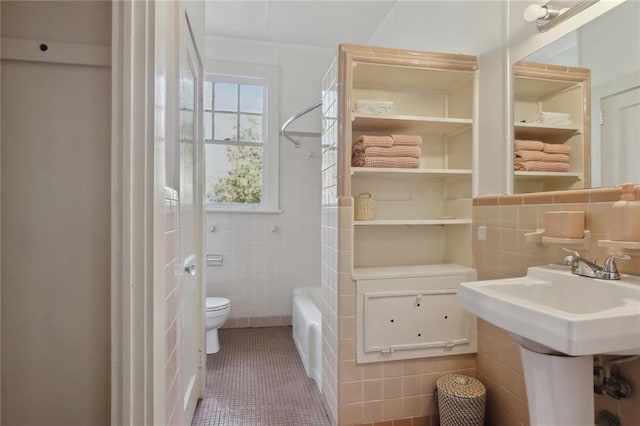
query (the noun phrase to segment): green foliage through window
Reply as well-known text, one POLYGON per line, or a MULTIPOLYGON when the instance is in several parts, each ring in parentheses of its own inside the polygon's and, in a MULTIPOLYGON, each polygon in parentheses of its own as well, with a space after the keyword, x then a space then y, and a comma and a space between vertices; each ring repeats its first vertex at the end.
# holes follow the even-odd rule
POLYGON ((208 182, 207 189, 207 198, 208 202, 226 203, 244 203, 257 204, 261 203, 262 197, 262 166, 263 162, 262 147, 230 145, 226 147, 227 160, 231 167, 227 175, 221 178, 216 182, 208 182))

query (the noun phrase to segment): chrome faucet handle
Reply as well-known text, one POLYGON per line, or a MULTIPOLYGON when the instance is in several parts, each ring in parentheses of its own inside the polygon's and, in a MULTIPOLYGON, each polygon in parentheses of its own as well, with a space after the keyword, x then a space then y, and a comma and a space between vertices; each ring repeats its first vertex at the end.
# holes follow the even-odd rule
POLYGON ((566 265, 572 266, 572 269, 573 268, 577 267, 578 259, 582 259, 580 253, 574 250, 564 247, 560 248, 565 252, 571 253, 563 259, 563 263, 566 265))
POLYGON ((578 258, 580 258, 582 257, 580 253, 572 249, 565 247, 560 248, 564 251, 569 253, 574 256, 578 258))
POLYGON ((607 279, 620 279, 620 277, 615 260, 617 259, 626 260, 630 260, 631 256, 627 254, 620 255, 615 255, 609 256, 606 260, 602 269, 602 273, 605 274, 607 279))

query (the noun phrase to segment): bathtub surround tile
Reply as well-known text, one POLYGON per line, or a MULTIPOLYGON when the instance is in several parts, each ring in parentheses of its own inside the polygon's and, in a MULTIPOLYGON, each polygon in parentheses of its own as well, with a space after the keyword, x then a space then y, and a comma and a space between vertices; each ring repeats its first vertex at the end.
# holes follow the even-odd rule
MULTIPOLYGON (((257 424, 290 424, 316 426, 327 426, 331 424, 321 401, 321 397, 314 382, 305 375, 304 369, 292 340, 290 327, 275 327, 271 328, 220 329, 221 349, 219 353, 207 356, 207 386, 204 399, 198 403, 192 426, 257 424)), ((362 404, 357 404, 360 408, 360 415, 352 417, 355 423, 361 423, 362 404)))

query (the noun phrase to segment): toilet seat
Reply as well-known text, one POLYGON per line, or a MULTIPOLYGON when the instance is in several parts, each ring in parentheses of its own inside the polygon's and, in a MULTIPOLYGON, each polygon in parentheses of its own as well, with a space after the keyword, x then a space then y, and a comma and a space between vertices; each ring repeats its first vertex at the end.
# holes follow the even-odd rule
POLYGON ((226 298, 220 297, 206 297, 206 312, 212 312, 227 309, 230 305, 230 300, 226 298))

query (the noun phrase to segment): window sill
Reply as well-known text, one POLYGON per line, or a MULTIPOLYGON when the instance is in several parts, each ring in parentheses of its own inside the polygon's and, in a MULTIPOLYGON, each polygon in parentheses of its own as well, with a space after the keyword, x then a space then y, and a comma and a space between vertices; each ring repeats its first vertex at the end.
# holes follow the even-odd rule
POLYGON ((206 213, 237 213, 260 214, 279 214, 283 211, 279 209, 227 209, 214 208, 206 207, 206 213))

